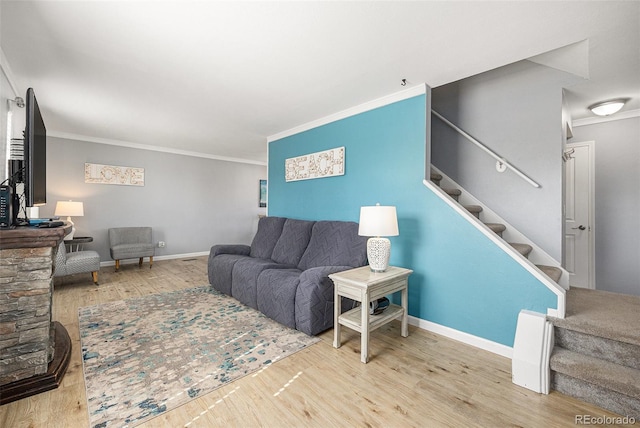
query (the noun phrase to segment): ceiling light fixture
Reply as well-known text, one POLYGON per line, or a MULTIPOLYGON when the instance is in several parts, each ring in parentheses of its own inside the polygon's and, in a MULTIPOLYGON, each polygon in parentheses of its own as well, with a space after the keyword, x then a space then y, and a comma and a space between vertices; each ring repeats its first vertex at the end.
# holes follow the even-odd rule
POLYGON ((618 112, 624 105, 627 100, 625 99, 616 99, 610 101, 602 102, 594 104, 588 107, 595 115, 602 116, 608 116, 618 112))

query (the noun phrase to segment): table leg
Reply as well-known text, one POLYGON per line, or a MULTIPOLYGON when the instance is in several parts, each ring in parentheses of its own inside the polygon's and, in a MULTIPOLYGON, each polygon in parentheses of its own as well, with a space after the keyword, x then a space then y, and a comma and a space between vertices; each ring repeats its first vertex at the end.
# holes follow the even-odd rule
POLYGON ((406 286, 401 293, 401 305, 403 308, 403 314, 401 322, 401 337, 408 337, 408 289, 406 286))
POLYGON ((339 322, 339 317, 341 313, 341 297, 338 293, 338 289, 337 285, 334 285, 334 340, 333 344, 334 348, 339 348, 341 345, 341 326, 339 322))
POLYGON ((361 363, 367 363, 369 359, 369 334, 370 336, 369 327, 369 299, 368 292, 366 296, 361 302, 361 363))

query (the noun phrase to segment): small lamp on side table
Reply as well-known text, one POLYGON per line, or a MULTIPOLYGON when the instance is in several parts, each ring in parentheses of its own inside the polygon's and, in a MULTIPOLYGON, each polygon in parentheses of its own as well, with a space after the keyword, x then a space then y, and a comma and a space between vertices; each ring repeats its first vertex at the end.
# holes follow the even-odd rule
POLYGON ((72 240, 74 236, 76 230, 74 224, 71 219, 71 216, 82 216, 84 215, 82 202, 66 201, 57 201, 56 207, 54 215, 59 216, 67 216, 66 222, 71 223, 72 229, 71 233, 65 236, 64 240, 72 240))
POLYGON ((391 245, 390 240, 385 237, 390 236, 395 236, 399 235, 396 210, 396 206, 381 206, 378 204, 375 206, 361 206, 358 235, 363 236, 369 236, 367 243, 367 256, 371 270, 375 272, 382 272, 386 271, 389 262, 391 245))

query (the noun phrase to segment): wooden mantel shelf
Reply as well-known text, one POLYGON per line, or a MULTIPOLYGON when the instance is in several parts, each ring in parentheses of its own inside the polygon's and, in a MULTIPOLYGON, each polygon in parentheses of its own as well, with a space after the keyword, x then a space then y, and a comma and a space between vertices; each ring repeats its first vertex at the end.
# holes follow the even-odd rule
POLYGON ((51 247, 56 248, 66 235, 71 232, 71 225, 65 222, 64 226, 53 228, 41 228, 30 226, 18 227, 11 229, 0 229, 0 250, 8 249, 31 248, 51 247))

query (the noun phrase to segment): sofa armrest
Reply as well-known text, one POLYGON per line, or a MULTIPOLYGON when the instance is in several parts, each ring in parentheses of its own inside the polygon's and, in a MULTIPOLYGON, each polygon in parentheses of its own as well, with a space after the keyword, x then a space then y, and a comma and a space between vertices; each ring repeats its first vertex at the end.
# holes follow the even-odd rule
POLYGON ((239 244, 223 244, 212 246, 210 252, 210 257, 214 257, 221 254, 228 254, 243 255, 247 256, 250 254, 251 248, 249 245, 239 244))

